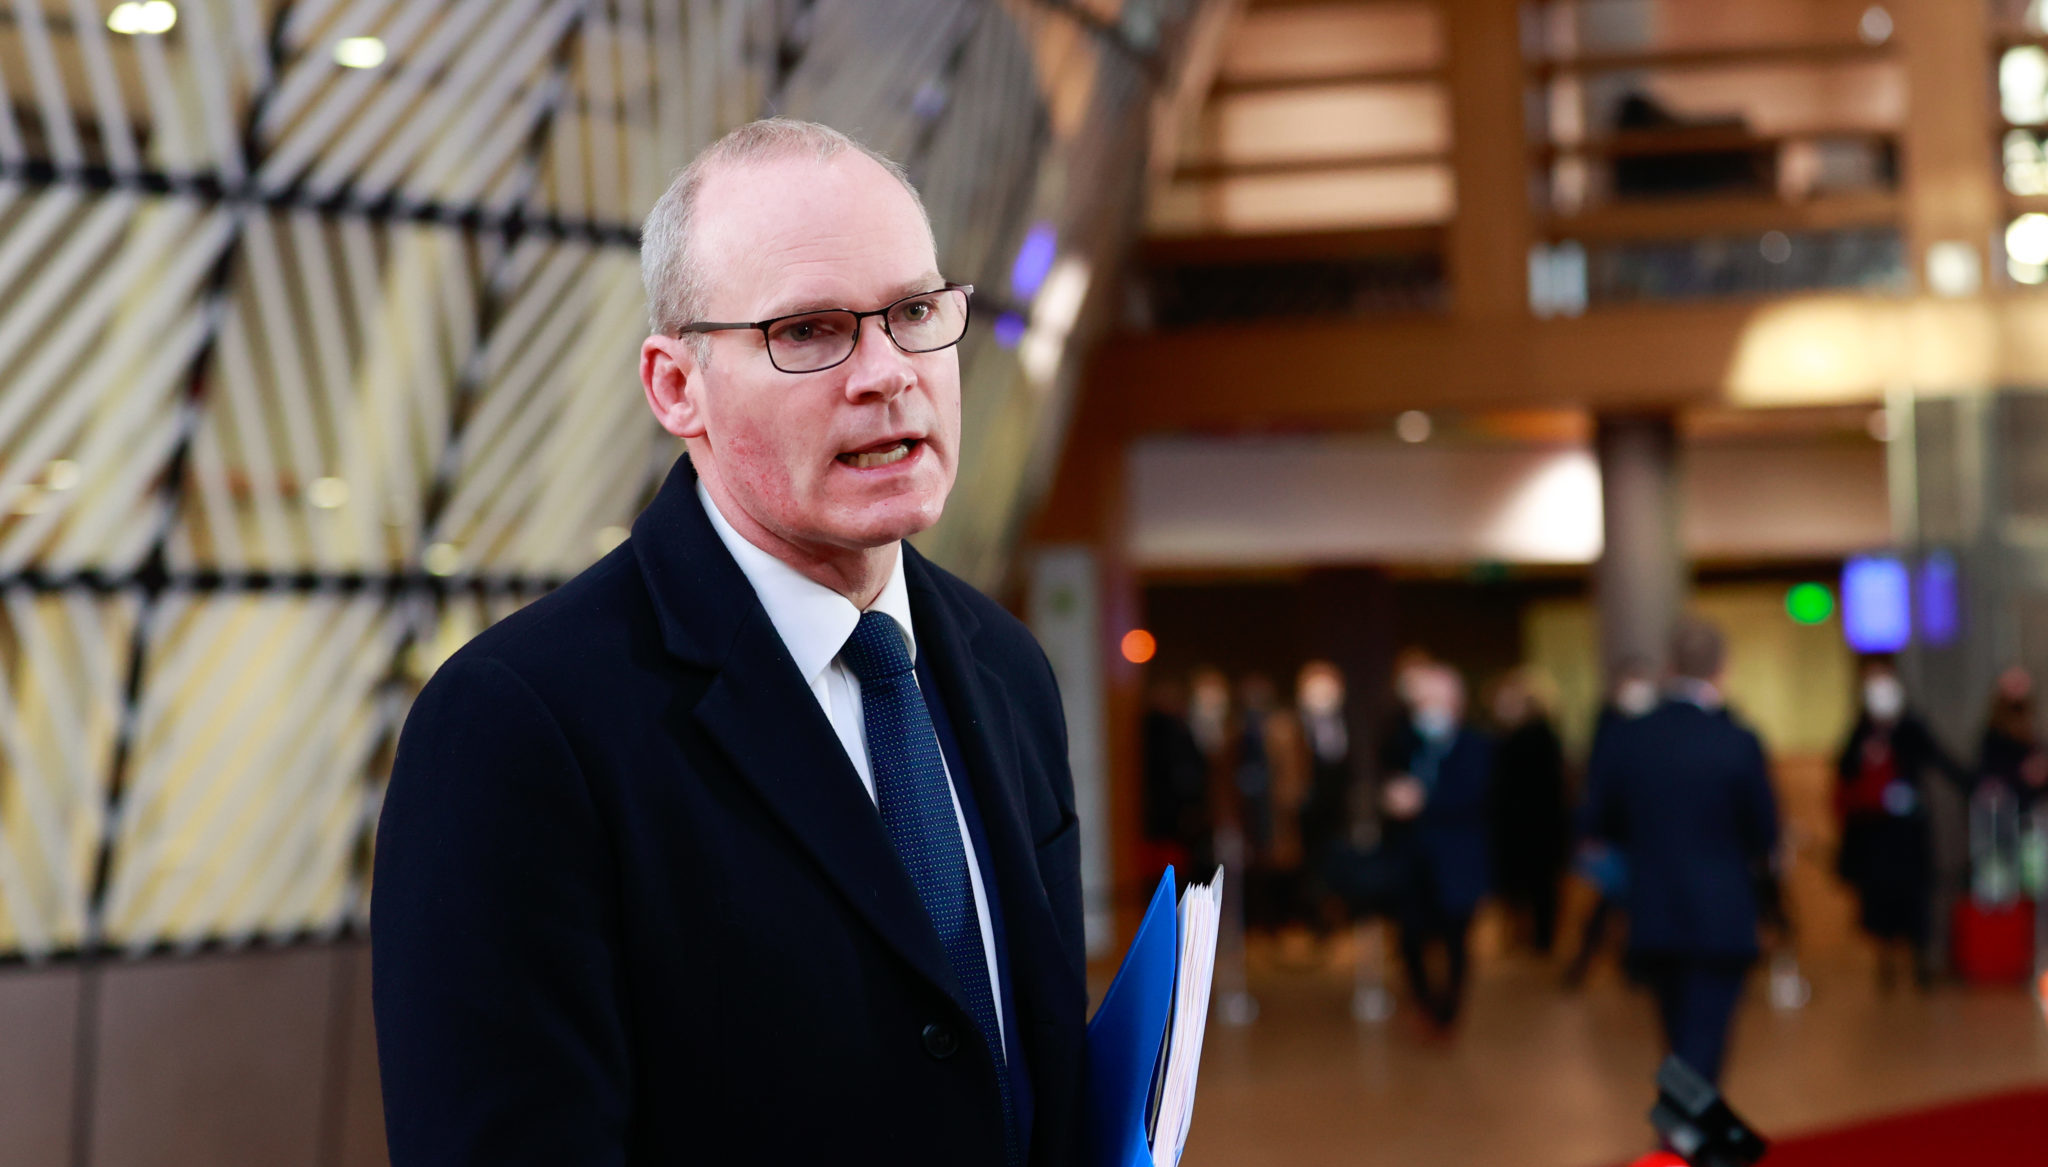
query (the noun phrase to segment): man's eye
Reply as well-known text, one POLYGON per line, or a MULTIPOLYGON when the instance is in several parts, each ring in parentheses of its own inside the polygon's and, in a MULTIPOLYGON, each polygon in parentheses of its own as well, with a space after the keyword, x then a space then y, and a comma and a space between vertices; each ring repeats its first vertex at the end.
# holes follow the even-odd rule
POLYGON ((901 317, 909 322, 920 323, 928 320, 935 310, 934 305, 928 301, 920 301, 915 303, 904 305, 901 310, 901 317))
POLYGON ((804 344, 834 337, 843 332, 844 324, 829 317, 816 316, 786 321, 776 326, 772 331, 771 339, 778 342, 804 344))

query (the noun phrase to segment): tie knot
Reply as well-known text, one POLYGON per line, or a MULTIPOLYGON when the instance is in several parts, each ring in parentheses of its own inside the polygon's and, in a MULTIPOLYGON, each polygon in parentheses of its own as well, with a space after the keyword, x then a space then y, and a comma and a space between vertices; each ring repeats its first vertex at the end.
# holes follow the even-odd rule
POLYGON ((913 665, 902 635, 895 620, 882 612, 870 611, 862 614, 854 631, 842 649, 841 658, 862 684, 894 678, 912 672, 913 665))

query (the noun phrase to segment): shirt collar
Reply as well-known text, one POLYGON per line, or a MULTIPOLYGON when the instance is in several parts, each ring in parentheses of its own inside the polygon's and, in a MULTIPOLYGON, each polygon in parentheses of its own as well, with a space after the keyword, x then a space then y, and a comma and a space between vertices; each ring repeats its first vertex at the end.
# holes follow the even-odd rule
POLYGON ((1698 678, 1673 678, 1666 689, 1672 699, 1687 702, 1709 712, 1716 712, 1725 706, 1725 698, 1713 683, 1698 678))
MULTIPOLYGON (((696 486, 698 497, 718 536, 752 586, 807 685, 813 685, 836 658, 852 634, 862 614, 846 597, 808 578, 744 538, 727 522, 700 479, 696 486)), ((916 661, 916 646, 899 541, 884 588, 870 608, 891 617, 903 637, 911 660, 916 661)))

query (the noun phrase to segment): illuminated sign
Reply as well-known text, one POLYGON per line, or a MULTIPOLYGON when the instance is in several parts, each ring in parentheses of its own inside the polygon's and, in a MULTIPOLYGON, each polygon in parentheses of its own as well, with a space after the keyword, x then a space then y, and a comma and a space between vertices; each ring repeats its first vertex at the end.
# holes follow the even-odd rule
POLYGON ((1904 649, 1911 640, 1911 589, 1908 569, 1900 559, 1888 556, 1859 556, 1850 559, 1844 567, 1841 586, 1841 604, 1844 634, 1850 646, 1860 653, 1891 653, 1904 649))

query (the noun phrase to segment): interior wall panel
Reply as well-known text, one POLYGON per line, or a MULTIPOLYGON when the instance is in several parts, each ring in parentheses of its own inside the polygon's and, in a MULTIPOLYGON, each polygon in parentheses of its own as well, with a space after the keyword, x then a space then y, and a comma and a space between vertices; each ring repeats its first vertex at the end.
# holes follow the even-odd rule
POLYGON ((316 1162, 321 1130, 334 959, 324 947, 107 966, 101 972, 91 1156, 93 1167, 211 1167, 233 1164, 309 1167, 316 1162))
POLYGON ((70 1162, 80 975, 75 967, 16 968, 0 970, 0 1046, 0 1167, 51 1167, 70 1162))

